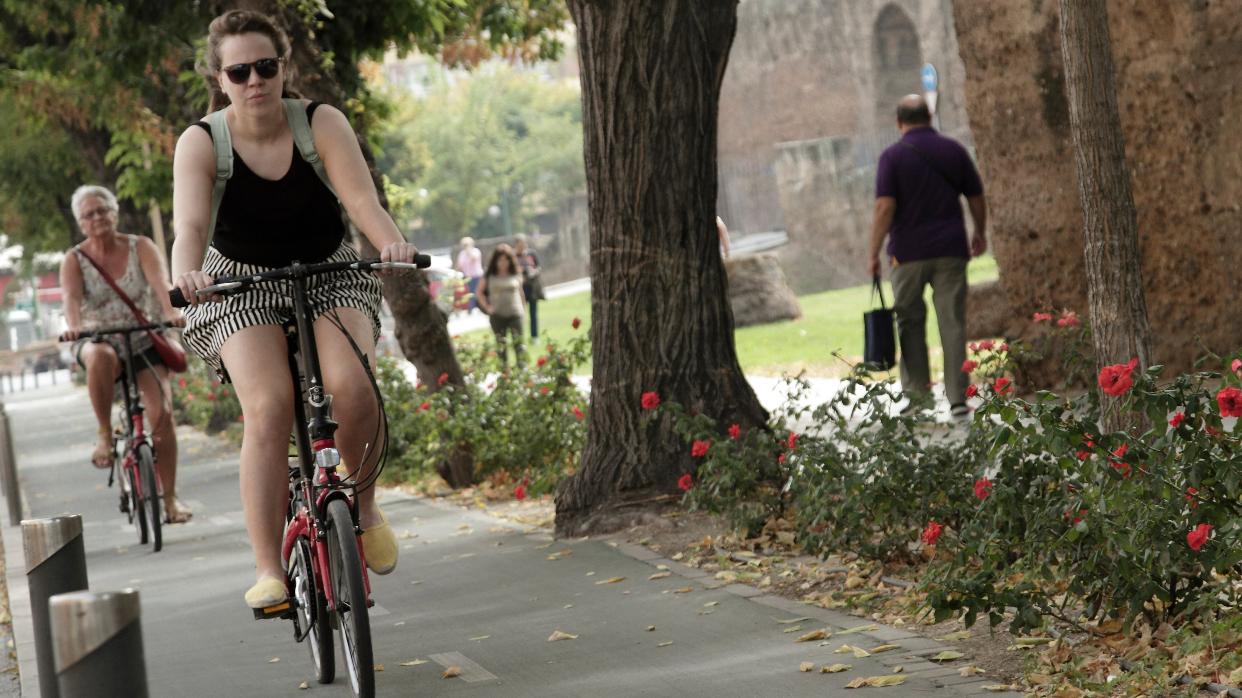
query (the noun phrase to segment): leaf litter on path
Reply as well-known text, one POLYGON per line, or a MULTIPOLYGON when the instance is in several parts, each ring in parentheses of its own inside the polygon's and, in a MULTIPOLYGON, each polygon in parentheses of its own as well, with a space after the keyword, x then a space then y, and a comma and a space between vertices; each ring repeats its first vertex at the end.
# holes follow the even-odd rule
POLYGON ((894 674, 880 676, 862 677, 855 679, 844 687, 848 688, 879 687, 888 687, 900 685, 905 683, 907 677, 903 675, 894 674))
POLYGON ((796 639, 796 642, 805 642, 816 641, 825 639, 832 634, 825 629, 816 629, 800 636, 796 639))
POLYGON ((563 640, 577 640, 580 635, 567 633, 557 629, 549 637, 547 641, 552 642, 563 640))

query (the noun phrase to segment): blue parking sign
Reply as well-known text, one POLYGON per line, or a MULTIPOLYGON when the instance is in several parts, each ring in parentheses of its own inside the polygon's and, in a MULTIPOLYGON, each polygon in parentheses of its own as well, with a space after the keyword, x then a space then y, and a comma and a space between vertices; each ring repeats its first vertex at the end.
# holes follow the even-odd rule
POLYGON ((921 70, 921 76, 923 88, 925 92, 933 92, 937 91, 938 85, 938 74, 934 65, 930 63, 925 63, 921 70))

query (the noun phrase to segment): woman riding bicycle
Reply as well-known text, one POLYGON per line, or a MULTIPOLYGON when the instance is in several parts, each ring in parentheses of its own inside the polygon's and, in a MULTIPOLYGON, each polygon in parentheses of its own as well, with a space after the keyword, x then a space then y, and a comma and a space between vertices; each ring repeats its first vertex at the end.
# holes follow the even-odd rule
MULTIPOLYGON (((258 290, 206 304, 196 293, 219 276, 232 276, 291 264, 355 259, 336 198, 297 151, 282 99, 289 42, 285 34, 261 13, 234 10, 214 19, 209 28, 206 63, 213 112, 223 108, 233 148, 233 173, 220 204, 214 230, 209 230, 216 160, 210 126, 202 121, 188 127, 178 141, 174 161, 174 228, 173 265, 175 284, 192 304, 187 310, 186 344, 217 370, 226 369, 243 409, 244 425, 240 462, 241 494, 248 532, 255 555, 257 582, 244 595, 249 607, 260 608, 279 603, 287 596, 280 546, 288 493, 288 451, 294 403, 283 324, 292 314, 289 299, 277 291, 258 290)), ((338 318, 374 366, 374 345, 379 332, 380 281, 370 273, 346 271, 311 279, 309 297, 315 316, 314 330, 326 391, 333 395, 337 445, 344 464, 364 482, 376 466, 379 408, 365 368, 332 318, 338 318)), ((309 102, 306 107, 315 147, 350 220, 379 251, 383 261, 412 263, 417 248, 406 242, 381 205, 356 137, 344 115, 332 106, 309 102)), ((377 574, 391 573, 397 562, 397 541, 368 486, 357 493, 366 565, 377 574)))
MULTIPOLYGON (((107 327, 133 326, 140 324, 124 300, 103 277, 104 272, 150 319, 161 318, 170 323, 183 324, 181 314, 172 308, 168 296, 169 284, 163 258, 150 238, 119 233, 117 229, 118 200, 110 190, 96 185, 83 185, 74 192, 70 205, 86 239, 67 253, 60 268, 60 283, 64 294, 65 339, 77 339, 81 332, 107 327)), ((184 523, 193 515, 176 498, 177 451, 168 372, 145 332, 131 335, 138 373, 136 382, 154 440, 159 474, 164 490, 165 516, 170 523, 184 523)), ((124 367, 124 343, 117 341, 79 341, 73 348, 78 361, 86 370, 88 391, 98 424, 97 443, 91 461, 98 468, 112 467, 113 449, 111 417, 115 383, 124 367)))

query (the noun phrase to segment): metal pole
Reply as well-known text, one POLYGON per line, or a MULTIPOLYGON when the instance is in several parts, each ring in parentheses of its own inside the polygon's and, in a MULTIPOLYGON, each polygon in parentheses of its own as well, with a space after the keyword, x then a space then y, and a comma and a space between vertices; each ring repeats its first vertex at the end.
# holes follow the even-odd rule
POLYGON ((139 592, 133 588, 114 592, 78 592, 57 595, 48 600, 55 651, 56 676, 61 698, 149 698, 141 629, 139 592))
POLYGON ((6 501, 10 526, 18 526, 21 519, 21 504, 20 489, 17 478, 16 465, 11 434, 10 423, 2 402, 0 402, 0 481, 6 501))
POLYGON ((43 698, 58 698, 60 694, 58 690, 48 606, 48 599, 54 595, 86 589, 88 585, 82 533, 82 520, 79 514, 21 521, 25 554, 27 580, 31 604, 40 693, 43 698))

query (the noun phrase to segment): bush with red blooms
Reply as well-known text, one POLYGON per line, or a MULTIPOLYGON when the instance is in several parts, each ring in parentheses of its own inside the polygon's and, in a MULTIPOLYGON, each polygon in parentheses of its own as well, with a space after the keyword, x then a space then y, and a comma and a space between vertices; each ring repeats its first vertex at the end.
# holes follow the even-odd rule
POLYGON ((234 443, 240 443, 242 428, 240 405, 231 384, 222 384, 214 373, 196 356, 190 355, 187 371, 172 376, 170 382, 175 423, 193 426, 209 434, 217 434, 234 443))

